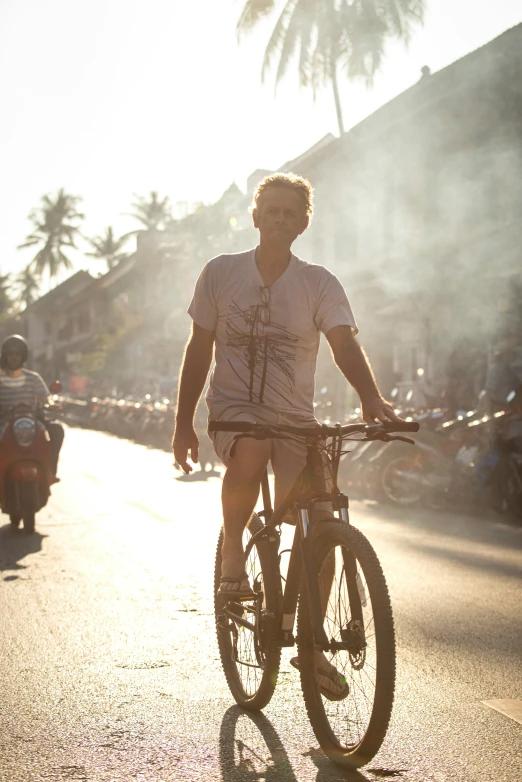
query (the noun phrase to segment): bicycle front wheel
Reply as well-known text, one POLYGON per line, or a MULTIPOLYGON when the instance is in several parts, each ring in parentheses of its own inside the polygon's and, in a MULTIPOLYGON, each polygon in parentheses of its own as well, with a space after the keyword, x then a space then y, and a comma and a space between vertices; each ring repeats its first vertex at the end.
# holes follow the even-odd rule
POLYGON ((334 649, 321 656, 315 647, 306 590, 301 594, 298 615, 298 644, 301 685, 309 718, 319 744, 331 760, 343 766, 357 768, 369 762, 378 751, 385 737, 392 711, 395 682, 395 643, 393 618, 389 596, 381 566, 371 545, 357 529, 337 523, 326 524, 314 543, 315 558, 326 636, 334 649), (335 700, 328 699, 319 684, 325 681, 316 675, 321 670, 331 670, 330 665, 337 670, 336 680, 346 695, 335 700))
MULTIPOLYGON (((218 594, 221 572, 221 551, 223 536, 221 531, 217 547, 214 584, 215 592, 215 611, 218 645, 223 668, 231 693, 239 705, 249 710, 260 710, 268 704, 274 692, 280 667, 281 647, 276 647, 275 642, 280 580, 277 556, 268 541, 260 541, 252 546, 248 554, 245 567, 255 598, 234 601, 231 597, 224 597, 218 594)), ((245 549, 249 540, 263 525, 261 519, 254 514, 245 532, 243 541, 245 549)))

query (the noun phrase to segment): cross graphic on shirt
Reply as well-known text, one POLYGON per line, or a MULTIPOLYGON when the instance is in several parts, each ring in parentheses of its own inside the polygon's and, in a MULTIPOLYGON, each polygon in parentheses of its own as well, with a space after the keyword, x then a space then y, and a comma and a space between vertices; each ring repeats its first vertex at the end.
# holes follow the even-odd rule
POLYGON ((295 382, 295 375, 291 364, 295 359, 295 348, 300 340, 294 335, 287 331, 285 327, 271 321, 266 325, 261 322, 260 312, 264 305, 252 305, 243 311, 233 301, 227 323, 227 345, 234 350, 249 373, 248 383, 242 378, 249 391, 249 401, 262 403, 267 386, 284 398, 284 391, 292 393, 295 382), (254 388, 256 379, 259 380, 259 389, 256 396, 254 388))

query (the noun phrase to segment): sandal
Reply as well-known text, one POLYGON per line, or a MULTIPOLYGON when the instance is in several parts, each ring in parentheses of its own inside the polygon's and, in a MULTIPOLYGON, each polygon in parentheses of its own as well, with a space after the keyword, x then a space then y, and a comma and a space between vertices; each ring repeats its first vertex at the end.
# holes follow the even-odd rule
MULTIPOLYGON (((349 693, 349 687, 344 675, 337 670, 332 664, 329 668, 319 666, 316 669, 316 677, 320 692, 326 698, 331 701, 340 701, 345 699, 349 693), (323 682, 318 681, 320 676, 323 682)), ((292 657, 289 663, 299 671, 299 661, 298 657, 292 657)))
POLYGON ((245 571, 237 577, 226 577, 224 576, 220 578, 220 586, 218 590, 218 594, 233 598, 253 598, 255 595, 250 585, 247 573, 245 571), (237 588, 231 588, 226 586, 229 585, 237 585, 237 588))

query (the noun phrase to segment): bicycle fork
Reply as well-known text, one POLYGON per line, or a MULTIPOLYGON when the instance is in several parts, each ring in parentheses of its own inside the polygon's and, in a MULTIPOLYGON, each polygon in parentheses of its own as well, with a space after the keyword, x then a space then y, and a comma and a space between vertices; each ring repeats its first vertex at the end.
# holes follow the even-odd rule
POLYGON ((313 539, 310 527, 309 510, 301 506, 298 516, 299 541, 304 569, 304 585, 307 593, 315 644, 316 648, 322 651, 328 650, 330 644, 325 632, 323 624, 323 615, 313 547, 313 539))
MULTIPOLYGON (((316 648, 322 651, 336 651, 350 648, 353 642, 352 638, 344 637, 341 642, 328 639, 324 629, 324 619, 316 563, 314 553, 314 541, 311 531, 308 507, 299 507, 296 533, 299 537, 298 545, 293 547, 288 570, 288 587, 284 595, 282 607, 282 645, 291 646, 295 642, 292 633, 301 577, 301 561, 304 565, 303 582, 307 593, 311 620, 316 648)), ((362 626, 362 606, 357 581, 357 570, 355 560, 351 552, 343 551, 344 574, 346 579, 352 618, 356 627, 362 626)), ((340 507, 341 522, 348 523, 348 513, 346 508, 340 507)), ((350 635, 351 631, 346 630, 344 635, 350 635)))

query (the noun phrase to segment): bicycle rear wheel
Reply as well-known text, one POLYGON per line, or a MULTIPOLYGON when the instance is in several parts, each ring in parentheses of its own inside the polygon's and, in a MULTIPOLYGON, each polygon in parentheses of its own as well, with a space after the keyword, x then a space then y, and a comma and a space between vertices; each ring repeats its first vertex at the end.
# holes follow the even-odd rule
MULTIPOLYGON (((248 600, 235 600, 218 594, 221 572, 221 550, 223 535, 221 531, 217 547, 214 584, 215 592, 215 613, 218 644, 223 669, 231 692, 237 703, 246 709, 259 710, 265 707, 272 697, 277 681, 280 664, 281 648, 275 645, 276 628, 280 583, 281 583, 276 552, 268 541, 260 541, 252 546, 247 558, 245 569, 256 597, 248 600), (241 624, 241 620, 249 625, 241 624)), ((261 519, 254 514, 245 532, 243 541, 245 549, 251 536, 263 526, 261 519)))
POLYGON ((350 690, 343 700, 330 700, 321 694, 316 678, 316 653, 306 592, 301 594, 298 613, 298 647, 301 684, 309 719, 319 744, 332 761, 346 767, 357 768, 369 762, 378 751, 386 734, 392 710, 395 681, 395 643, 393 617, 387 588, 381 566, 371 545, 357 529, 334 522, 326 525, 315 541, 314 550, 324 617, 324 627, 328 640, 339 643, 338 651, 325 653, 326 658, 346 681, 350 690))

